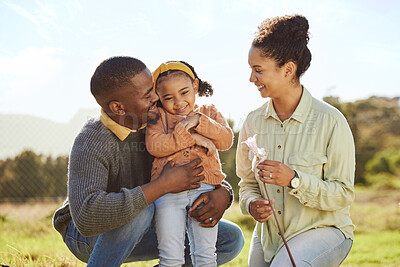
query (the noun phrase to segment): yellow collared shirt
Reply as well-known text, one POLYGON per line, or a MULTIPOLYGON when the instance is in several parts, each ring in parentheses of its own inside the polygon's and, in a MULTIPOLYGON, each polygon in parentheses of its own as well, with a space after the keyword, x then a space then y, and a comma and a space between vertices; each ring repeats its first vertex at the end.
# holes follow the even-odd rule
POLYGON ((103 109, 101 109, 101 114, 100 119, 103 124, 111 131, 122 141, 123 141, 127 138, 130 133, 135 132, 142 129, 146 127, 146 124, 144 124, 137 130, 133 130, 119 124, 113 120, 105 113, 103 109))

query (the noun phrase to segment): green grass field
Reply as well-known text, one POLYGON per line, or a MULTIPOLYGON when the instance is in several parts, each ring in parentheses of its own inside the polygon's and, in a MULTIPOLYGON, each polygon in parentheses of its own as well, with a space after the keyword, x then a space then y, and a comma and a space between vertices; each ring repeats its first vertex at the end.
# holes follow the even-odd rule
MULTIPOLYGON (((51 225, 51 215, 59 203, 46 203, 8 204, 2 203, 0 207, 0 264, 12 266, 54 266, 61 267, 86 266, 70 253, 62 241, 60 235, 54 231, 51 225)), ((362 189, 357 189, 356 200, 352 207, 351 215, 356 227, 355 239, 352 250, 342 266, 400 266, 400 193, 396 191, 374 191, 362 189)), ((245 247, 237 258, 224 266, 246 266, 251 234, 254 223, 252 218, 241 215, 238 206, 234 205, 225 213, 225 218, 238 223, 241 227, 244 233, 246 241, 245 247)), ((123 266, 155 266, 156 261, 126 264, 123 266)))

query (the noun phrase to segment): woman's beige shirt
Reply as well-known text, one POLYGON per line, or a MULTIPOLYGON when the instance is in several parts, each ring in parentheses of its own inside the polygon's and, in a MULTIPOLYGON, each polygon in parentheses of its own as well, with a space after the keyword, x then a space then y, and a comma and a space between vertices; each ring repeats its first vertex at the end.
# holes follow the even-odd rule
MULTIPOLYGON (((349 209, 354 197, 355 150, 353 136, 345 118, 338 110, 324 102, 317 100, 303 87, 303 93, 300 101, 295 111, 289 119, 281 122, 275 111, 271 100, 249 114, 246 119, 239 135, 237 155, 237 174, 241 179, 240 184, 240 206, 243 214, 249 214, 249 202, 256 198, 267 198, 263 184, 252 169, 253 154, 243 142, 248 138, 256 134, 257 146, 266 150, 268 160, 280 161, 296 171, 300 178, 300 186, 296 189, 267 184, 267 189, 271 199, 275 199, 274 207, 281 227, 287 240, 301 233, 314 228, 332 226, 340 229, 347 238, 353 239, 354 226, 350 218, 349 209)), ((283 245, 283 241, 279 235, 275 221, 272 216, 266 223, 257 223, 256 228, 257 234, 263 246, 265 260, 269 262, 283 245)))

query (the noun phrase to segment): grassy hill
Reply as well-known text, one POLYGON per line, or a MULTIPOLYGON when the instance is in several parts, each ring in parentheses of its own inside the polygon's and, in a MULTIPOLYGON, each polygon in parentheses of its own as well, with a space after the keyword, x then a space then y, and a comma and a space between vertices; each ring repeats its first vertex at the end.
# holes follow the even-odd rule
POLYGON ((91 117, 99 113, 100 110, 80 109, 68 123, 61 123, 42 118, 29 115, 15 114, 0 114, 0 159, 10 158, 15 156, 25 150, 31 150, 38 154, 50 155, 55 156, 68 155, 73 141, 76 135, 86 120, 91 117))

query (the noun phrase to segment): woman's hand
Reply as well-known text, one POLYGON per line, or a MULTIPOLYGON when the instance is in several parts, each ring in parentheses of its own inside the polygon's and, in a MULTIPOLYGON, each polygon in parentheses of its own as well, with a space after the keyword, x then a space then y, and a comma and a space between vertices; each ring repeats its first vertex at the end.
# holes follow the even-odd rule
POLYGON ((187 129, 185 130, 190 130, 190 129, 195 127, 199 124, 199 120, 201 115, 199 114, 195 114, 193 115, 188 117, 182 121, 180 123, 187 129))
POLYGON ((207 149, 207 156, 210 156, 217 152, 217 150, 215 144, 209 139, 199 134, 193 132, 192 137, 195 141, 197 145, 201 146, 207 149))
MULTIPOLYGON (((268 221, 272 214, 272 209, 267 199, 261 198, 256 198, 251 201, 249 205, 249 211, 252 217, 257 221, 261 223, 268 221)), ((276 201, 272 200, 271 200, 271 205, 276 201)))
POLYGON ((274 184, 280 186, 290 186, 290 182, 295 176, 295 172, 287 166, 279 161, 265 160, 258 165, 257 164, 257 169, 259 169, 258 173, 261 181, 268 184, 274 184))
POLYGON ((194 202, 192 206, 189 210, 189 217, 190 217, 200 222, 200 226, 205 227, 214 227, 219 221, 222 217, 227 207, 230 200, 229 192, 225 188, 221 187, 220 188, 201 194, 194 202), (198 207, 203 204, 201 208, 198 207))

